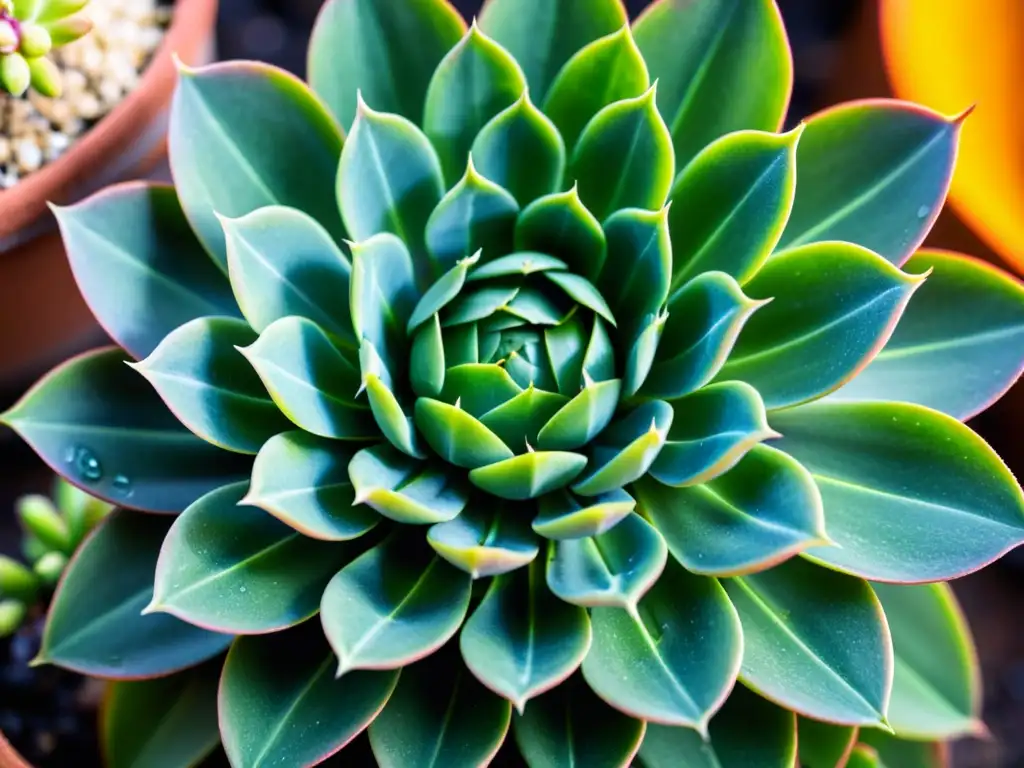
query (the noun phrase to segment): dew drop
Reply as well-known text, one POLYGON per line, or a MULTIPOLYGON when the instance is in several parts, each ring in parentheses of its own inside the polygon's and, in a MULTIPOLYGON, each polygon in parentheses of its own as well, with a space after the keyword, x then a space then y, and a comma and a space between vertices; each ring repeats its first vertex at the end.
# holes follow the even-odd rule
POLYGON ((112 485, 115 492, 124 497, 131 497, 135 493, 130 480, 125 474, 118 474, 113 478, 112 485))
POLYGON ((931 208, 925 205, 923 205, 918 208, 917 213, 917 218, 922 219, 929 215, 931 208))
POLYGON ((247 590, 245 586, 240 586, 239 588, 239 592, 241 593, 245 593, 247 590))
POLYGON ((67 463, 72 464, 80 479, 85 482, 97 482, 103 477, 102 465, 96 456, 90 449, 80 446, 72 446, 64 453, 67 463))

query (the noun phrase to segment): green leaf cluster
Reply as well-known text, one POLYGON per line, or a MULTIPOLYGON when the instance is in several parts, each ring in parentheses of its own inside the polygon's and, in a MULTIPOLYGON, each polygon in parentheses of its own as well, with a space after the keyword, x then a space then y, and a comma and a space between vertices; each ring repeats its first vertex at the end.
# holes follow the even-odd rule
POLYGON ((1024 287, 1004 274, 957 256, 917 251, 947 190, 961 123, 912 105, 884 100, 839 106, 780 134, 793 74, 784 29, 771 0, 660 0, 630 25, 618 0, 491 0, 469 27, 443 0, 329 0, 311 38, 308 85, 268 65, 235 61, 181 71, 169 123, 173 186, 123 184, 56 213, 75 275, 94 313, 118 345, 71 360, 47 376, 3 417, 47 462, 120 508, 75 557, 52 606, 41 660, 117 680, 103 731, 114 767, 159 754, 170 768, 190 764, 221 742, 232 766, 313 765, 361 742, 381 766, 484 766, 504 747, 530 766, 671 766, 831 766, 885 752, 884 732, 925 744, 978 731, 978 674, 969 635, 945 581, 983 567, 1024 540, 1024 493, 1000 458, 964 423, 1015 382, 1024 363, 1024 287))
POLYGON ((91 496, 58 476, 55 480, 51 496, 34 494, 21 497, 16 501, 15 510, 21 529, 21 551, 24 563, 6 555, 0 555, 0 638, 15 634, 37 606, 43 605, 62 575, 70 557, 86 537, 112 509, 112 505, 91 496))
POLYGON ((68 44, 88 34, 93 24, 82 12, 89 0, 0 0, 0 89, 15 96, 22 96, 30 87, 47 97, 58 97, 62 90, 61 75, 56 65, 47 56, 52 49, 68 44))

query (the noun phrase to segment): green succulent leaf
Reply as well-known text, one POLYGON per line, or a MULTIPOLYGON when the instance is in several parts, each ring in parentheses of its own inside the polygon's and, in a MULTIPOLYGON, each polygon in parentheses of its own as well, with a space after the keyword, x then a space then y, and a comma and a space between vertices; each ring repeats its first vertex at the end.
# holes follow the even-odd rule
POLYGON ((512 458, 513 453, 497 436, 477 419, 459 407, 428 398, 418 398, 415 408, 415 422, 429 446, 449 463, 468 469, 472 469, 512 458))
POLYGON ((788 107, 793 78, 792 60, 780 13, 773 0, 712 0, 696 3, 662 0, 651 5, 633 24, 633 34, 653 79, 659 82, 658 106, 670 126, 679 169, 706 146, 725 134, 744 129, 773 131, 779 128, 788 107), (752 71, 757 73, 757 87, 750 87, 749 78, 752 71), (730 93, 730 99, 723 101, 722 93, 730 93))
POLYGON ((202 316, 240 316, 228 282, 197 241, 183 213, 173 187, 138 183, 109 188, 69 208, 53 207, 69 262, 80 290, 91 310, 109 335, 137 359, 149 355, 166 335, 186 322, 202 316))
POLYGON ((170 333, 146 359, 128 365, 147 379, 179 420, 199 437, 225 450, 254 455, 268 438, 288 428, 288 423, 269 397, 259 377, 236 348, 250 344, 256 340, 254 332, 241 320, 230 318, 198 318, 170 333))
POLYGON ((435 314, 432 321, 427 322, 419 328, 413 338, 410 355, 410 384, 414 393, 419 396, 436 398, 442 391, 445 379, 445 360, 444 341, 439 316, 435 314))
POLYGON ((672 555, 690 571, 707 575, 728 576, 764 570, 810 547, 827 542, 821 497, 810 474, 797 462, 784 453, 768 446, 758 445, 753 448, 728 472, 701 484, 673 489, 652 480, 639 481, 634 487, 641 513, 651 520, 665 538, 672 555))
POLYGON ((746 684, 765 697, 801 714, 846 725, 884 725, 893 671, 892 645, 881 606, 867 582, 818 567, 800 558, 793 558, 769 570, 723 581, 742 623, 744 647, 741 677, 746 684))
POLYGON ((333 335, 350 350, 357 346, 350 323, 348 302, 351 266, 347 258, 326 230, 313 218, 298 210, 281 206, 268 206, 236 219, 220 218, 226 241, 228 271, 235 296, 249 325, 259 333, 281 318, 295 316, 309 319, 333 335))
POLYGON ((798 716, 797 726, 800 763, 807 768, 835 768, 845 765, 857 741, 859 731, 858 727, 839 725, 798 716))
POLYGON ((745 130, 729 133, 706 147, 681 171, 671 190, 672 209, 669 217, 674 265, 672 280, 673 293, 698 276, 711 271, 726 273, 741 284, 749 281, 766 261, 781 237, 793 205, 796 186, 796 150, 803 126, 784 134, 745 130))
POLYGON ((605 107, 586 125, 572 154, 567 174, 579 184, 579 197, 601 222, 616 211, 626 208, 657 210, 663 207, 668 197, 674 175, 674 158, 671 137, 656 105, 656 84, 640 96, 615 102, 605 107))
POLYGON ((453 520, 432 526, 427 533, 428 543, 446 560, 470 574, 473 579, 502 574, 518 569, 532 562, 539 552, 538 542, 530 530, 524 509, 491 500, 487 509, 481 508, 479 496, 470 507, 453 520))
POLYGON ((598 496, 622 487, 640 478, 646 473, 664 445, 673 419, 673 411, 670 405, 662 401, 649 401, 642 404, 603 431, 592 449, 591 469, 586 476, 572 487, 573 492, 583 496, 598 496))
POLYGON ((797 731, 795 715, 761 698, 741 685, 736 685, 721 709, 710 722, 708 742, 694 729, 653 724, 648 726, 640 752, 644 768, 674 768, 681 765, 691 768, 793 768, 797 757, 797 731))
POLYGON ((925 278, 905 274, 872 252, 850 243, 818 243, 797 248, 773 258, 746 287, 749 294, 774 300, 762 307, 747 321, 729 358, 718 374, 718 380, 734 379, 749 382, 760 392, 768 409, 782 408, 813 400, 837 389, 863 369, 884 345, 914 292, 925 278))
POLYGON ((134 768, 138 766, 157 768, 180 768, 201 763, 220 743, 217 721, 218 664, 208 664, 171 675, 149 680, 116 681, 110 685, 101 710, 101 742, 106 764, 112 768, 134 768))
POLYGON ((876 729, 863 729, 860 734, 860 738, 863 743, 858 745, 858 749, 875 759, 874 763, 857 763, 853 757, 847 764, 847 768, 870 768, 874 766, 881 768, 947 768, 950 764, 950 750, 947 744, 941 743, 904 740, 876 729))
POLYGON ((107 517, 83 544, 68 564, 48 611, 40 650, 34 663, 50 663, 87 675, 115 679, 160 677, 191 666, 221 653, 231 642, 231 636, 208 631, 166 615, 140 615, 153 594, 153 574, 161 544, 170 524, 166 518, 116 511, 107 517))
POLYGON ((440 396, 442 400, 451 404, 460 403, 460 407, 475 418, 480 418, 486 413, 518 396, 522 391, 505 370, 498 364, 466 363, 448 368, 446 375, 446 380, 440 396))
POLYGON ((508 191, 520 206, 524 207, 538 198, 559 191, 566 166, 566 149, 562 138, 554 124, 531 101, 525 89, 517 101, 494 117, 480 130, 471 147, 471 158, 482 175, 508 191))
POLYGON ((239 349, 258 374, 276 406, 290 420, 305 431, 327 438, 358 440, 373 438, 378 434, 373 418, 365 403, 356 403, 355 398, 360 386, 360 373, 357 366, 336 347, 319 325, 305 318, 292 316, 280 319, 264 330, 250 346, 239 349))
POLYGON ((715 378, 728 358, 744 326, 752 315, 768 302, 749 299, 735 279, 724 273, 712 271, 701 274, 688 282, 668 299, 667 315, 650 369, 640 389, 642 396, 670 399, 679 398, 695 392, 715 378))
POLYGON ((587 607, 616 607, 632 610, 663 572, 667 558, 667 546, 658 531, 637 514, 630 514, 609 529, 592 537, 565 539, 549 545, 546 576, 549 589, 565 602, 587 607))
POLYGON ((449 565, 421 540, 395 534, 354 560, 337 573, 324 590, 321 605, 321 621, 327 638, 338 659, 338 677, 357 669, 396 669, 432 653, 446 643, 460 627, 469 607, 472 583, 469 575, 449 565))
POLYGON ((171 168, 181 205, 199 240, 223 269, 228 269, 225 236, 217 215, 238 218, 265 206, 280 205, 295 208, 312 216, 339 242, 346 235, 332 192, 343 141, 341 131, 314 94, 296 77, 269 65, 252 62, 225 62, 192 70, 179 64, 179 78, 172 102, 168 142, 171 168), (297 167, 305 172, 294 174, 297 167))
POLYGON ((214 488, 249 477, 252 458, 219 450, 182 427, 149 384, 124 364, 129 360, 120 349, 103 348, 75 357, 53 370, 2 416, 3 421, 20 434, 55 471, 88 490, 91 495, 123 506, 157 512, 177 513, 214 488))
POLYGON ((618 0, 565 0, 555 4, 540 0, 487 0, 481 13, 480 22, 481 28, 512 54, 522 67, 528 85, 538 100, 543 98, 565 64, 577 51, 596 39, 609 34, 627 23, 626 11, 618 0))
POLYGON ((650 85, 646 64, 633 38, 629 25, 624 23, 619 30, 605 35, 579 49, 564 65, 552 83, 543 103, 544 111, 556 127, 564 140, 567 150, 571 152, 588 122, 603 108, 615 102, 640 96, 647 91, 650 85))
POLYGON ((538 514, 532 525, 535 532, 549 539, 558 540, 596 536, 614 527, 631 513, 636 505, 634 498, 620 488, 594 498, 579 500, 568 491, 562 490, 542 496, 538 503, 538 514))
POLYGON ((366 340, 372 344, 376 353, 382 355, 388 366, 397 368, 405 349, 405 326, 417 300, 417 296, 413 260, 405 244, 397 237, 389 233, 380 233, 352 246, 351 305, 351 321, 356 337, 361 341, 366 340))
POLYGON ((345 224, 354 240, 363 241, 384 232, 398 236, 417 259, 425 252, 425 230, 430 214, 441 199, 445 190, 439 158, 429 140, 415 124, 401 116, 375 111, 360 99, 352 131, 341 154, 336 183, 337 198, 345 224))
POLYGON ((517 221, 514 234, 516 250, 549 254, 567 264, 572 272, 592 280, 599 274, 605 261, 607 245, 605 235, 600 223, 581 201, 578 186, 574 185, 569 191, 545 196, 534 201, 524 208, 517 221))
POLYGON ((401 523, 412 524, 437 523, 453 519, 463 510, 470 496, 463 482, 435 465, 418 461, 385 443, 358 452, 348 464, 348 472, 355 494, 356 503, 365 504, 383 516, 401 523))
POLYGON ((453 301, 463 289, 469 271, 480 259, 482 253, 478 250, 474 254, 461 257, 425 292, 416 305, 407 325, 407 332, 411 334, 417 328, 453 301))
POLYGON ((535 273, 567 269, 566 263, 545 253, 528 251, 517 251, 497 258, 475 268, 467 278, 467 282, 471 282, 506 277, 521 277, 535 273))
POLYGON ((491 494, 505 499, 518 500, 533 499, 564 487, 573 481, 583 470, 587 463, 587 458, 581 454, 559 451, 531 451, 493 464, 470 470, 469 480, 478 487, 491 494))
POLYGON ((446 0, 411 0, 399 3, 382 3, 371 0, 329 0, 320 11, 309 44, 307 71, 311 86, 332 111, 344 129, 348 130, 356 116, 358 93, 383 111, 399 114, 418 124, 422 118, 423 103, 431 75, 449 49, 457 43, 465 31, 465 21, 446 0))
POLYGON ((895 656, 895 668, 888 722, 900 737, 921 740, 947 740, 968 736, 983 736, 986 731, 978 716, 980 709, 981 680, 976 651, 965 619, 949 586, 941 583, 922 585, 873 584, 873 589, 881 602, 892 634, 895 656))
POLYGON ((915 583, 947 580, 984 566, 1024 541, 1024 493, 1005 465, 978 435, 952 418, 921 406, 892 403, 819 403, 779 413, 771 421, 784 436, 778 445, 809 469, 821 491, 828 517, 828 533, 839 547, 812 548, 807 555, 828 566, 878 581, 915 583))
POLYGON ((420 440, 406 409, 390 386, 390 376, 380 366, 380 362, 370 343, 364 339, 363 348, 369 353, 364 355, 375 362, 370 367, 363 363, 364 386, 373 416, 381 432, 390 443, 407 455, 419 459, 427 457, 421 447, 420 440))
POLYGON ((329 541, 343 541, 357 538, 375 527, 379 521, 378 515, 370 509, 354 505, 355 491, 349 477, 349 463, 352 458, 351 449, 302 431, 291 431, 272 437, 261 449, 254 464, 250 488, 240 503, 260 508, 307 537, 329 541))
POLYGON ((474 22, 462 38, 444 57, 434 72, 427 89, 423 121, 424 131, 438 151, 445 178, 450 184, 462 173, 476 136, 491 118, 514 103, 526 89, 526 80, 515 58, 478 27, 474 22))
POLYGON ((485 686, 512 702, 521 715, 528 701, 561 683, 580 666, 591 644, 591 629, 586 609, 560 601, 547 590, 540 563, 536 560, 527 567, 495 578, 483 599, 466 622, 460 636, 460 650, 468 668, 485 686))
POLYGON ((940 251, 920 251, 907 262, 904 269, 913 274, 929 273, 928 279, 916 293, 885 347, 859 375, 829 397, 834 401, 901 401, 917 403, 946 413, 965 422, 1004 394, 1024 371, 1024 284, 983 262, 940 251))
POLYGON ((339 679, 334 678, 334 658, 318 626, 309 623, 288 631, 261 636, 239 638, 233 645, 225 663, 221 681, 219 700, 220 731, 229 761, 236 766, 314 765, 333 755, 367 727, 385 705, 395 688, 400 674, 396 671, 354 671, 339 679))
POLYGON ((837 106, 809 118, 797 151, 798 188, 789 221, 779 244, 780 249, 816 242, 842 240, 864 246, 900 266, 922 242, 943 205, 950 182, 963 118, 949 119, 918 105, 895 101, 871 100, 837 106))
POLYGON ((532 701, 531 706, 515 719, 514 730, 517 745, 529 768, 561 768, 572 765, 581 765, 590 768, 629 768, 644 737, 646 724, 642 721, 627 717, 598 698, 577 675, 568 681, 532 701))
POLYGON ((600 607, 591 610, 594 638, 592 647, 583 664, 583 673, 589 685, 600 697, 620 711, 654 723, 692 728, 705 735, 709 718, 720 708, 734 683, 739 667, 743 644, 737 615, 718 581, 690 574, 673 561, 668 562, 662 575, 634 608, 600 607))
MULTIPOLYGON (((554 415, 568 403, 569 399, 563 395, 544 391, 531 386, 480 416, 480 422, 498 436, 508 446, 539 445, 538 434, 554 415)), ((540 447, 546 450, 549 446, 544 445, 540 447)))
POLYGON ((656 314, 647 314, 646 323, 640 331, 629 350, 623 382, 623 392, 626 397, 632 397, 642 388, 649 374, 654 363, 663 333, 669 317, 667 311, 656 314))
POLYGON ((634 339, 648 315, 657 314, 668 297, 672 268, 672 248, 669 233, 668 217, 669 209, 651 210, 628 208, 614 213, 604 222, 609 258, 605 263, 597 283, 612 312, 619 322, 620 333, 627 339, 634 339))
POLYGON ((761 441, 779 436, 768 426, 763 403, 757 391, 742 382, 721 382, 704 388, 671 403, 674 415, 665 445, 650 469, 650 475, 660 483, 676 487, 697 486, 712 480, 730 469, 761 441))
POLYGON ((434 273, 441 274, 454 268, 466 257, 479 251, 485 260, 512 251, 514 227, 519 208, 514 197, 503 187, 478 172, 471 157, 463 176, 442 199, 429 218, 426 231, 427 246, 433 261, 434 273))
POLYGON ((278 631, 305 621, 317 612, 322 591, 339 566, 351 558, 353 549, 342 543, 320 541, 306 537, 260 509, 239 505, 245 494, 245 483, 220 488, 197 501, 176 519, 165 537, 157 563, 153 598, 145 612, 165 612, 195 624, 237 634, 256 634, 278 631))
POLYGON ((369 727, 369 737, 374 756, 381 768, 446 768, 453 766, 489 764, 505 740, 511 718, 511 705, 482 686, 466 669, 452 645, 425 660, 404 668, 394 693, 381 713, 369 727))
POLYGON ((886 768, 879 758, 876 750, 871 747, 864 744, 857 744, 853 749, 848 757, 845 768, 886 768))

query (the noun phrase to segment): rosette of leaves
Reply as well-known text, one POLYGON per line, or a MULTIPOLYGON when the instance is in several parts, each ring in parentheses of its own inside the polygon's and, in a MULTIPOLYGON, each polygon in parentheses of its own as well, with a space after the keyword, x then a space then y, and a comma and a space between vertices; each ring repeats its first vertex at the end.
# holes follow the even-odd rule
POLYGON ((22 96, 30 87, 47 97, 58 97, 62 90, 60 71, 48 55, 52 50, 81 38, 91 30, 92 22, 79 12, 88 4, 88 0, 0 0, 0 89, 15 96, 22 96))
POLYGON ((110 504, 94 498, 61 478, 56 478, 51 497, 33 494, 18 499, 14 507, 22 529, 21 552, 27 564, 6 555, 0 555, 0 638, 15 634, 33 608, 44 601, 62 574, 71 556, 85 537, 113 509, 110 504))
POLYGON ((962 121, 896 101, 845 104, 780 134, 791 82, 791 55, 773 2, 660 1, 630 25, 618 0, 492 0, 469 26, 442 0, 326 3, 310 44, 309 85, 262 63, 182 67, 169 123, 173 187, 130 183, 55 212, 84 297, 117 344, 56 368, 4 417, 46 460, 76 482, 122 506, 75 557, 54 602, 39 659, 132 683, 116 683, 103 727, 112 766, 175 750, 165 765, 186 765, 221 742, 233 766, 314 765, 337 751, 354 762, 369 749, 380 766, 477 766, 504 750, 532 766, 792 766, 797 756, 810 767, 844 763, 862 731, 932 742, 977 731, 977 676, 968 634, 944 581, 986 565, 1024 538, 1024 496, 1005 464, 964 423, 1017 380, 1024 356, 1024 287, 1000 272, 956 255, 917 250, 944 200, 962 121))

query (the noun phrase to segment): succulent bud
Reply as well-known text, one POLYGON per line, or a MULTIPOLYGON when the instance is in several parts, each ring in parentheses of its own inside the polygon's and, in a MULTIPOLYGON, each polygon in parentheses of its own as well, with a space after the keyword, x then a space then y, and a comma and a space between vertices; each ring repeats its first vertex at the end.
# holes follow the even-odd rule
POLYGON ((47 28, 50 34, 53 47, 59 47, 74 42, 91 31, 93 25, 90 19, 81 16, 77 16, 60 20, 47 24, 47 28))
POLYGON ((39 57, 29 61, 31 76, 31 84, 34 89, 44 96, 54 98, 59 97, 62 92, 62 78, 58 67, 49 59, 45 57, 39 57))
POLYGON ((67 557, 59 552, 51 551, 38 560, 34 566, 34 571, 42 581, 48 585, 53 585, 58 581, 68 561, 67 557))
POLYGON ((8 637, 12 635, 17 631, 25 617, 27 610, 25 604, 15 600, 2 600, 0 603, 0 638, 8 637))
POLYGON ((14 23, 0 15, 0 54, 9 54, 17 51, 19 46, 19 35, 14 23))
POLYGON ((20 520, 26 531, 34 535, 49 548, 59 550, 65 550, 69 548, 69 534, 66 522, 57 512, 52 502, 44 496, 38 495, 29 495, 18 500, 16 507, 20 520))
POLYGON ((26 92, 31 80, 31 74, 28 63, 24 57, 18 53, 10 53, 8 54, 0 54, 0 87, 15 96, 21 96, 26 92))
POLYGON ((52 40, 49 32, 44 28, 36 24, 22 24, 21 29, 21 38, 20 51, 22 55, 31 60, 46 55, 52 48, 52 40))
POLYGON ((0 555, 0 595, 27 599, 33 596, 38 586, 37 580, 30 570, 20 563, 9 557, 0 555))
POLYGON ((70 16, 80 11, 88 4, 89 0, 39 0, 41 5, 35 18, 39 23, 45 23, 59 20, 70 16))

